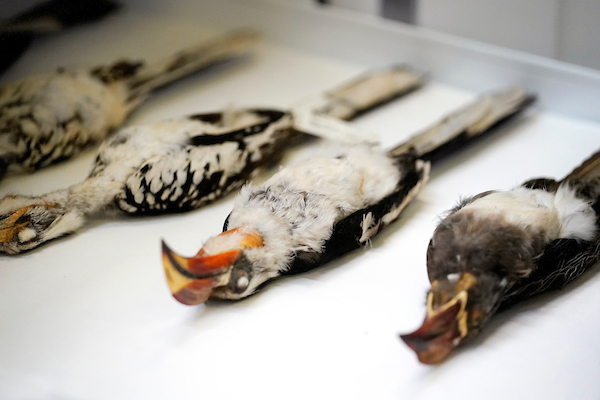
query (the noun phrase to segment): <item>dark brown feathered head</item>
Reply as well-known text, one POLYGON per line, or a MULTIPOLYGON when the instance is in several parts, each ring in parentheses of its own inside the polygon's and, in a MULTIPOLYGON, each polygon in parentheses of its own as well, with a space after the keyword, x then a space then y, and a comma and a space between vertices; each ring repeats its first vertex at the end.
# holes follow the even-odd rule
POLYGON ((431 284, 427 299, 427 315, 421 327, 411 334, 401 336, 404 341, 416 352, 421 362, 428 364, 436 364, 442 361, 461 343, 478 334, 498 308, 504 295, 516 277, 525 275, 530 271, 532 255, 536 250, 537 245, 528 232, 506 223, 502 218, 491 217, 479 218, 467 210, 462 210, 445 219, 436 230, 429 246, 427 256, 428 271, 431 284))

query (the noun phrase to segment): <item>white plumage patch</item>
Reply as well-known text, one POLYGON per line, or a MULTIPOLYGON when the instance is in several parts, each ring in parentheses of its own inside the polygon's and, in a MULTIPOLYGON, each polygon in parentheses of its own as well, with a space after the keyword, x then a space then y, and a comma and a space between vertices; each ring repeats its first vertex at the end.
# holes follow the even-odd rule
POLYGON ((462 210, 477 210, 478 215, 482 217, 488 216, 500 216, 508 222, 524 229, 543 233, 548 241, 560 238, 569 238, 587 240, 592 239, 596 233, 596 217, 590 203, 576 197, 575 190, 567 184, 562 184, 556 193, 549 192, 544 190, 519 187, 509 191, 492 193, 466 205, 462 210))
POLYGON ((380 150, 360 146, 349 150, 341 158, 323 158, 310 160, 299 166, 282 170, 260 186, 246 185, 236 199, 234 208, 229 218, 229 229, 242 226, 261 235, 264 242, 264 247, 247 249, 244 254, 260 273, 252 279, 249 290, 286 269, 295 252, 306 251, 320 252, 325 240, 330 238, 333 224, 352 213, 375 203, 393 191, 400 179, 400 172, 393 160, 380 150))
POLYGON ((554 199, 554 203, 561 223, 561 227, 559 235, 560 238, 573 238, 585 240, 592 240, 597 233, 596 220, 596 216, 591 204, 575 196, 575 191, 567 184, 562 184, 559 188, 554 199))
POLYGON ((361 224, 362 232, 361 238, 359 240, 360 243, 365 243, 378 232, 379 225, 377 221, 374 220, 372 211, 363 216, 363 220, 361 224))

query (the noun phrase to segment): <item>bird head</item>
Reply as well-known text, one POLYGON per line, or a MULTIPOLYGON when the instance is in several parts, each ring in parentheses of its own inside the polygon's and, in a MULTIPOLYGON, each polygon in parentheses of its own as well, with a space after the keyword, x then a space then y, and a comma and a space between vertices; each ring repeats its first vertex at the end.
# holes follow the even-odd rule
POLYGON ((257 233, 240 228, 236 228, 225 232, 208 240, 199 252, 194 256, 189 258, 183 257, 175 253, 163 242, 162 252, 163 264, 168 285, 174 297, 180 302, 187 305, 195 305, 203 303, 211 297, 233 299, 238 299, 253 293, 257 286, 265 280, 253 267, 252 263, 246 258, 246 252, 263 247, 262 237, 257 233))
POLYGON ((402 340, 417 353, 419 360, 426 364, 437 364, 445 360, 454 348, 478 334, 498 308, 506 291, 510 288, 512 280, 508 265, 519 269, 525 257, 521 249, 522 240, 518 232, 500 225, 456 215, 439 225, 430 243, 427 254, 427 261, 431 287, 427 296, 427 312, 423 325, 413 333, 401 336, 402 340))
POLYGON ((24 251, 32 249, 49 240, 62 236, 75 230, 83 224, 83 218, 76 209, 68 209, 60 205, 63 201, 57 198, 58 202, 43 201, 39 199, 22 196, 8 196, 0 200, 0 252, 11 254, 18 254, 24 251))

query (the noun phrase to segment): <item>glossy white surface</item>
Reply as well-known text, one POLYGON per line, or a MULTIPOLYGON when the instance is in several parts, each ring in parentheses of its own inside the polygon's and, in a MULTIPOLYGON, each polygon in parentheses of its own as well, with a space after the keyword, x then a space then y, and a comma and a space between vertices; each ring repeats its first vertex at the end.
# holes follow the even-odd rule
MULTIPOLYGON (((261 293, 240 302, 213 302, 197 307, 184 307, 171 298, 164 280, 160 255, 160 238, 165 238, 178 253, 194 254, 208 237, 219 232, 232 204, 233 195, 197 211, 179 215, 144 218, 98 218, 77 233, 17 257, 0 256, 0 399, 241 399, 440 399, 596 399, 600 390, 600 340, 597 267, 566 289, 534 299, 496 317, 483 335, 437 367, 422 366, 397 335, 414 329, 423 321, 426 287, 425 250, 439 214, 454 205, 458 197, 496 188, 508 188, 534 176, 562 177, 600 146, 600 124, 547 112, 538 106, 483 141, 434 168, 430 183, 399 220, 374 239, 372 248, 357 251, 312 272, 275 281, 261 293)), ((232 105, 287 107, 300 98, 328 88, 394 56, 343 57, 333 48, 330 53, 311 37, 275 38, 276 21, 254 57, 188 78, 156 94, 128 120, 129 124, 218 109, 232 105)), ((101 23, 37 42, 2 81, 65 64, 92 64, 125 56, 154 58, 223 30, 211 24, 211 13, 220 6, 207 1, 209 12, 193 24, 191 16, 133 3, 128 10, 101 23)), ((356 124, 380 133, 385 147, 399 142, 475 96, 471 87, 449 86, 453 67, 447 66, 445 82, 435 80, 420 91, 360 118, 356 124)), ((94 155, 92 150, 78 158, 31 175, 10 176, 0 184, 0 193, 41 193, 83 180, 94 155)), ((320 152, 320 142, 296 149, 283 164, 320 152)), ((399 56, 392 61, 427 64, 428 48, 422 48, 418 54, 399 56)), ((474 80, 486 80, 486 69, 470 71, 474 80)), ((229 12, 239 6, 231 0, 222 6, 229 12)), ((560 76, 560 71, 549 69, 548 76, 560 76)), ((331 15, 331 25, 346 23, 337 19, 331 15)), ((276 5, 278 15, 285 14, 285 7, 276 5)), ((247 25, 262 28, 252 18, 247 25)), ((257 2, 258 7, 270 8, 269 3, 257 2)))

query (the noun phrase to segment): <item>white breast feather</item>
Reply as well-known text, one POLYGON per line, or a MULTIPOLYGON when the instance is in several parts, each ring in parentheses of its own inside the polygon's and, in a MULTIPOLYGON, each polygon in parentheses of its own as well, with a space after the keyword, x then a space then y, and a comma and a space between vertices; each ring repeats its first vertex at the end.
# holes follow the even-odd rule
POLYGON ((264 184, 257 187, 250 185, 245 186, 237 198, 229 220, 229 229, 244 226, 262 235, 265 244, 263 248, 247 250, 246 255, 256 265, 277 273, 287 267, 293 253, 299 251, 320 251, 326 239, 330 237, 333 224, 355 211, 374 203, 393 191, 399 179, 400 172, 394 162, 380 151, 367 148, 349 150, 344 158, 338 159, 328 158, 312 159, 299 166, 285 169, 275 175, 264 184), (277 195, 277 201, 265 201, 264 197, 254 195, 268 189, 277 195))

